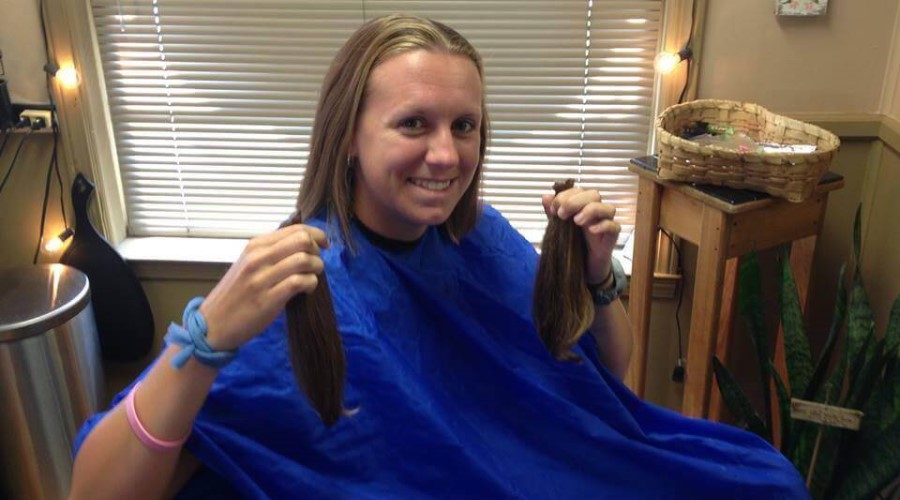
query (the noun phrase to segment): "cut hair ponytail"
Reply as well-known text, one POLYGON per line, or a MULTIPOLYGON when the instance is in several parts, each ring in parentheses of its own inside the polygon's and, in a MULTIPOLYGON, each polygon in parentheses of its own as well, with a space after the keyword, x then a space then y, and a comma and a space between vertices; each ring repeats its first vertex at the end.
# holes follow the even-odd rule
MULTIPOLYGON (((581 228, 576 225, 572 219, 562 220, 555 214, 551 214, 543 240, 533 296, 533 315, 536 328, 541 339, 551 354, 560 361, 578 361, 581 357, 570 351, 594 320, 593 301, 587 285, 585 268, 587 253, 586 242, 581 228)), ((556 182, 553 187, 556 194, 574 186, 574 179, 569 179, 564 182, 556 182)))
MULTIPOLYGON (((319 414, 326 426, 332 426, 345 411, 343 405, 343 392, 346 368, 346 362, 327 279, 324 270, 318 277, 318 284, 312 292, 304 294, 298 294, 291 298, 286 305, 287 325, 287 335, 293 372, 298 385, 306 395, 312 406, 319 414)), ((301 223, 301 217, 298 211, 281 227, 301 223)))

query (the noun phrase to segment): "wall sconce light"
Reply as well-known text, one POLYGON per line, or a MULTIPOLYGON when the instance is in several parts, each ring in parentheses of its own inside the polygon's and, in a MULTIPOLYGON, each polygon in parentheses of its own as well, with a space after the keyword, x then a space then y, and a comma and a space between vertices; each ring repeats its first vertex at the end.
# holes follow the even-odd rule
POLYGON ((685 60, 689 60, 692 56, 692 50, 688 47, 684 47, 676 53, 668 52, 662 52, 657 55, 654 62, 654 66, 656 71, 661 74, 666 74, 671 73, 678 64, 685 60))
POLYGON ((80 77, 74 66, 69 65, 61 67, 53 63, 47 63, 44 67, 45 71, 56 79, 64 88, 73 89, 77 87, 80 83, 80 77))
POLYGON ((47 242, 44 247, 47 252, 54 253, 60 250, 64 245, 67 240, 73 236, 74 232, 72 229, 67 227, 64 231, 60 233, 55 237, 47 242))

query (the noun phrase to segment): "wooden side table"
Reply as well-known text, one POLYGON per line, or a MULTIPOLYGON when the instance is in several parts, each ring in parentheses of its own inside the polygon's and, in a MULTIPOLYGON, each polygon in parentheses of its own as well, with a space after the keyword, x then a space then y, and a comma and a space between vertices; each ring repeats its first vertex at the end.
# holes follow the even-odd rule
POLYGON ((713 352, 725 360, 730 342, 738 258, 751 250, 763 250, 792 241, 791 263, 801 292, 801 304, 805 305, 813 254, 830 191, 843 187, 843 177, 829 172, 824 175, 815 193, 803 203, 793 203, 761 193, 715 186, 703 186, 665 181, 658 178, 654 156, 633 159, 629 169, 640 177, 636 219, 632 275, 629 290, 629 314, 635 336, 633 356, 626 379, 627 385, 640 397, 644 396, 651 307, 651 288, 659 227, 699 246, 685 372, 682 413, 688 416, 718 419, 722 408, 717 394, 711 395, 713 352))

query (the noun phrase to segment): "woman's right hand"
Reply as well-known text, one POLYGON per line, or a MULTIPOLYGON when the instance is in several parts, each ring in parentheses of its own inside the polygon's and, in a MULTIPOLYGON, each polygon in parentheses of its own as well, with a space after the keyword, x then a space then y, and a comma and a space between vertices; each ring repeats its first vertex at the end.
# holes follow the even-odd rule
POLYGON ((235 349, 260 333, 284 308, 289 299, 299 293, 308 293, 314 290, 318 283, 317 275, 323 271, 323 262, 319 254, 319 248, 328 246, 326 235, 320 229, 300 224, 294 224, 252 239, 239 257, 199 307, 207 323, 207 340, 212 348, 219 350, 235 349))

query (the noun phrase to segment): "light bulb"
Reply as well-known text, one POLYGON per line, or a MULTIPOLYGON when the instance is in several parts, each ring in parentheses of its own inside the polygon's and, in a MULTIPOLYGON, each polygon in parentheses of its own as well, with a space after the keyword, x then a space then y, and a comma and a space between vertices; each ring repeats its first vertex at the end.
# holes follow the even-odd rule
POLYGON ((678 54, 669 52, 660 52, 655 59, 654 64, 656 71, 662 74, 666 74, 671 73, 674 68, 682 61, 678 54))
POLYGON ((56 78, 63 87, 71 89, 76 88, 80 82, 80 78, 78 73, 74 67, 70 66, 66 66, 60 68, 55 74, 56 78))
POLYGON ((661 74, 666 74, 671 73, 680 62, 690 58, 693 54, 691 49, 687 47, 684 47, 676 53, 668 52, 662 52, 657 55, 654 61, 654 66, 656 71, 661 74))
POLYGON ((47 242, 44 247, 45 251, 50 253, 54 253, 60 250, 64 245, 65 241, 69 239, 74 233, 71 228, 67 228, 58 235, 47 242))

